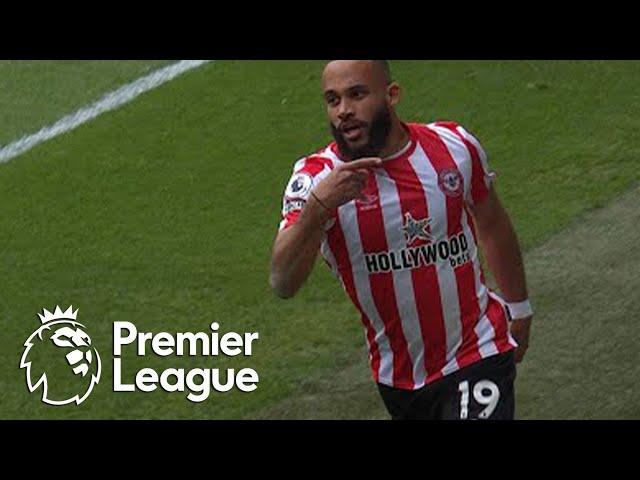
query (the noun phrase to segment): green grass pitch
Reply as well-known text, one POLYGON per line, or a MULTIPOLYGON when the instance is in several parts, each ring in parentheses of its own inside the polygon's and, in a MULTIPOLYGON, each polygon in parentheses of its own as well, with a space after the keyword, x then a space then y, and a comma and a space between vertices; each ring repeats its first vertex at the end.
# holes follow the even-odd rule
MULTIPOLYGON (((287 302, 276 299, 267 288, 269 256, 279 219, 282 192, 296 160, 330 142, 319 83, 321 61, 220 61, 205 65, 67 134, 50 141, 0 167, 0 315, 4 333, 0 346, 0 418, 136 419, 317 418, 386 418, 365 363, 364 337, 355 311, 327 269, 321 263, 298 298, 287 302), (204 331, 216 320, 224 331, 261 332, 252 358, 217 358, 214 366, 197 358, 136 357, 131 349, 124 351, 124 375, 129 379, 139 368, 252 367, 261 374, 257 392, 215 394, 199 405, 186 401, 182 393, 112 393, 112 323, 119 320, 134 322, 140 331, 204 331), (24 340, 38 326, 37 312, 56 305, 80 307, 78 321, 85 323, 103 359, 103 378, 89 399, 80 406, 48 407, 27 392, 23 371, 18 368, 24 340)), ((636 312, 638 304, 637 190, 640 141, 639 62, 392 61, 395 78, 405 87, 399 113, 408 121, 457 120, 481 138, 499 176, 498 189, 514 221, 526 253, 537 316, 529 358, 519 371, 517 388, 518 418, 637 418, 638 368, 636 312)), ((0 62, 0 145, 28 134, 167 62, 0 62)))

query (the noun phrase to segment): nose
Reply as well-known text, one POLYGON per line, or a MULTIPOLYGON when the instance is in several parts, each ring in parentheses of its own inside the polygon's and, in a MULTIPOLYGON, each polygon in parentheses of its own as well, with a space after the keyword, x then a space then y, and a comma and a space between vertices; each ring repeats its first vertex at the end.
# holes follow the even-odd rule
POLYGON ((340 103, 338 113, 338 117, 343 121, 353 116, 354 114, 353 108, 353 104, 347 99, 343 99, 340 103))

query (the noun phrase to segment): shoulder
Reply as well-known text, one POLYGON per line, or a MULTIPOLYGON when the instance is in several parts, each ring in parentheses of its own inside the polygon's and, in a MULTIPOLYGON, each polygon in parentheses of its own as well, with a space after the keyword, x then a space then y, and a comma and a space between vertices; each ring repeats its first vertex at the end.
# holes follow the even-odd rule
POLYGON ((416 129, 422 134, 431 135, 437 135, 444 140, 454 141, 460 143, 465 143, 470 142, 475 143, 479 143, 477 137, 467 128, 458 122, 452 121, 437 121, 425 124, 414 124, 416 129))
POLYGON ((430 137, 432 138, 436 137, 450 148, 459 149, 466 152, 469 157, 476 157, 482 161, 486 161, 487 156, 483 146, 478 137, 467 128, 458 122, 452 121, 439 121, 426 124, 414 124, 413 128, 417 131, 418 136, 426 139, 430 137))
POLYGON ((441 136, 453 141, 464 144, 468 149, 482 149, 479 138, 467 128, 459 123, 448 121, 442 121, 440 122, 434 122, 427 125, 428 128, 436 132, 441 136))
POLYGON ((316 176, 326 169, 333 169, 340 161, 333 148, 332 149, 333 144, 308 156, 303 157, 295 162, 293 168, 293 173, 305 173, 313 177, 316 176))
POLYGON ((293 172, 286 189, 285 196, 288 198, 307 198, 310 192, 317 183, 327 176, 340 160, 338 158, 329 147, 302 158, 294 162, 293 172))

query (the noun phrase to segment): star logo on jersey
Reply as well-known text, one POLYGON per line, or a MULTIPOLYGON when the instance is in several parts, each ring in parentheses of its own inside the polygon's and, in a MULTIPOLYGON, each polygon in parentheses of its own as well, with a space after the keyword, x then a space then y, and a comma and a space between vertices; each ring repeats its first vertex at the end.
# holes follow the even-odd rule
POLYGON ((430 231, 431 219, 428 218, 420 220, 414 219, 411 213, 406 213, 404 223, 402 230, 405 236, 408 245, 412 244, 417 240, 422 240, 427 242, 431 242, 433 238, 430 231))

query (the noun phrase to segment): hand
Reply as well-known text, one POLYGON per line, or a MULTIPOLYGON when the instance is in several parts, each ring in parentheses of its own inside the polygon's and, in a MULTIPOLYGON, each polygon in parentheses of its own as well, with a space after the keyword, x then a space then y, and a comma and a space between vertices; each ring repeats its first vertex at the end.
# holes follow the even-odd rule
POLYGON ((532 320, 532 316, 524 319, 515 320, 511 323, 510 332, 513 337, 519 345, 515 350, 515 361, 517 364, 522 362, 529 346, 530 330, 532 320))
POLYGON ((342 164, 337 167, 322 181, 317 186, 314 190, 314 193, 326 208, 332 210, 341 206, 361 196, 373 168, 378 168, 382 166, 382 160, 379 158, 366 158, 342 164))

